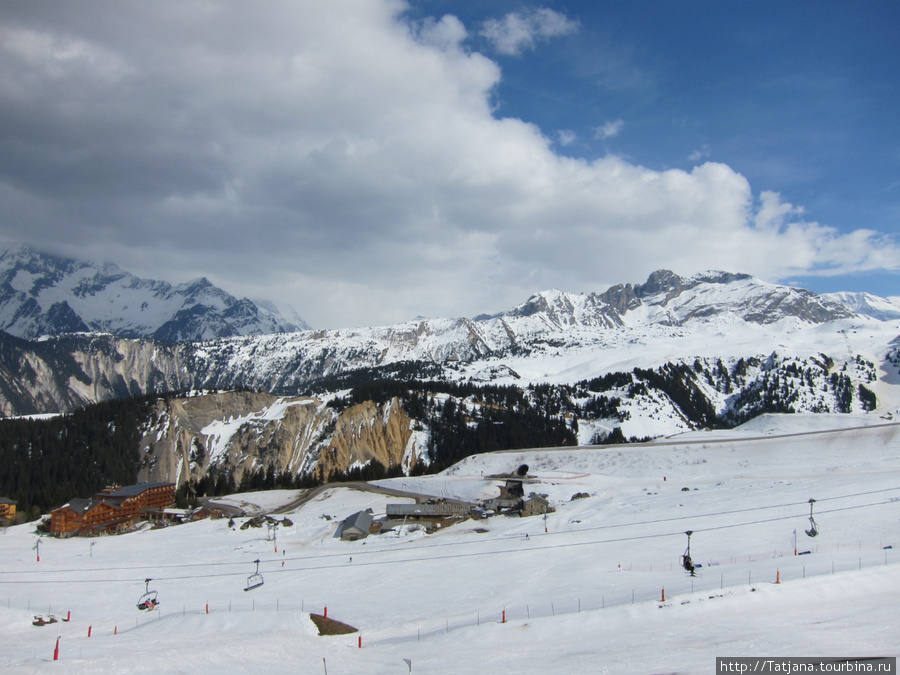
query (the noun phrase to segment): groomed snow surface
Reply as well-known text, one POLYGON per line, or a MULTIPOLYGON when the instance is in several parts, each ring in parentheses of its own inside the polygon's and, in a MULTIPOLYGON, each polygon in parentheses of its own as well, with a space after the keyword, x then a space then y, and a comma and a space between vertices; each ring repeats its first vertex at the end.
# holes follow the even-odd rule
MULTIPOLYGON (((713 673, 719 656, 803 657, 898 656, 900 647, 900 424, 869 417, 857 417, 860 429, 834 424, 834 418, 798 415, 762 418, 731 432, 697 433, 651 445, 507 452, 472 457, 438 476, 394 479, 380 483, 437 496, 471 499, 496 495, 498 482, 485 477, 527 463, 539 482, 525 488, 548 495, 556 511, 545 518, 495 517, 462 523, 430 535, 410 527, 351 543, 334 537, 340 520, 367 506, 380 516, 395 498, 338 487, 286 514, 294 525, 276 528, 274 541, 267 529, 238 529, 247 518, 219 519, 95 539, 37 539, 33 524, 8 528, 0 537, 0 671, 15 673, 532 673, 713 673), (320 637, 308 615, 326 609, 329 617, 358 627, 358 634, 320 637), (159 595, 160 608, 146 613, 135 608, 148 579, 159 595), (693 560, 702 565, 693 579, 679 567, 690 529, 693 560), (258 558, 266 584, 247 593, 243 590, 258 558), (33 627, 34 615, 70 616, 71 620, 33 627), (820 535, 808 538, 810 497, 820 535)), ((254 514, 289 503, 298 492, 238 494, 232 500, 254 514)))

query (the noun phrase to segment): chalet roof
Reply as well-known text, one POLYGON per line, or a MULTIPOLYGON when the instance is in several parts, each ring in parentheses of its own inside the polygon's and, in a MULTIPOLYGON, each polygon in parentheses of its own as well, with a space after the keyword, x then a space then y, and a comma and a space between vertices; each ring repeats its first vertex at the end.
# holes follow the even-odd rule
POLYGON ((17 503, 18 502, 7 497, 0 497, 0 504, 5 504, 16 505, 17 503))
POLYGON ((373 514, 366 511, 359 511, 343 521, 342 531, 351 528, 355 528, 367 533, 373 522, 373 514))
POLYGON ((127 498, 137 496, 149 489, 166 486, 173 485, 172 483, 152 482, 144 482, 138 484, 124 487, 117 490, 105 491, 100 492, 97 496, 104 499, 111 498, 115 499, 120 498, 127 498))
POLYGON ((87 513, 98 506, 103 505, 114 510, 122 510, 121 505, 91 498, 74 498, 54 511, 59 511, 67 508, 82 515, 87 513))
POLYGON ((93 499, 79 498, 74 498, 56 510, 68 508, 78 513, 85 513, 90 510, 94 503, 93 499))

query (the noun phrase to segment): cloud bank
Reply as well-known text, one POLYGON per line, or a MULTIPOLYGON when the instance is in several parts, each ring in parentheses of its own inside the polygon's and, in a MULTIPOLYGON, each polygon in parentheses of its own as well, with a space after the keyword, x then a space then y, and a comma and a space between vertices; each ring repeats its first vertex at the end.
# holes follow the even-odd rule
MULTIPOLYGON (((177 282, 204 274, 233 294, 290 303, 315 327, 389 323, 421 316, 458 316, 505 309, 546 287, 589 292, 617 282, 642 281, 651 270, 666 267, 685 274, 712 268, 751 273, 771 281, 798 275, 899 268, 897 242, 865 228, 848 234, 803 219, 803 211, 767 191, 756 196, 746 179, 727 165, 708 162, 687 170, 654 171, 610 154, 590 161, 559 154, 568 140, 519 119, 497 117, 490 101, 503 73, 497 62, 467 47, 470 31, 453 15, 412 22, 396 0, 273 1, 264 7, 192 0, 104 3, 100 2, 7 4, 0 34, 0 144, 0 203, 4 204, 1 236, 82 257, 112 261, 135 273, 177 282)), ((574 23, 548 10, 508 16, 483 28, 498 50, 513 54, 573 30, 574 23)), ((628 122, 617 119, 603 126, 612 137, 628 122)))

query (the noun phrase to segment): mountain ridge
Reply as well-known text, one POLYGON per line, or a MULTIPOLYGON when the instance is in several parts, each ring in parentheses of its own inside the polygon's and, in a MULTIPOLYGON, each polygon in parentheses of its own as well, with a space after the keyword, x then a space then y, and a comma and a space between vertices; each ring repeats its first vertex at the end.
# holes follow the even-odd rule
POLYGON ((151 394, 191 392, 190 400, 176 401, 147 421, 141 454, 141 479, 204 483, 278 476, 294 481, 365 470, 375 459, 386 469, 408 472, 448 465, 467 452, 542 445, 609 443, 652 438, 740 423, 769 412, 860 414, 891 419, 900 414, 900 319, 885 320, 852 312, 839 302, 798 289, 763 282, 748 275, 714 272, 686 277, 661 269, 642 284, 614 286, 602 293, 577 294, 554 290, 538 292, 512 309, 488 319, 424 319, 386 326, 249 335, 179 342, 82 332, 26 341, 0 332, 0 414, 6 417, 77 410, 92 403, 151 394))
MULTIPOLYGON (((601 293, 578 294, 555 290, 539 292, 505 312, 483 319, 433 318, 383 326, 213 337, 205 340, 177 340, 161 329, 162 338, 132 338, 87 332, 46 337, 37 342, 0 335, 0 413, 6 416, 67 411, 94 402, 146 393, 199 389, 216 390, 245 388, 282 395, 296 395, 317 381, 359 370, 397 368, 460 380, 516 383, 565 382, 696 358, 764 358, 776 351, 794 353, 804 358, 851 348, 872 362, 882 363, 900 329, 891 322, 852 312, 836 298, 823 298, 803 289, 767 283, 745 274, 711 271, 689 276, 658 269, 644 283, 616 285, 601 293), (876 346, 849 338, 862 326, 882 334, 876 346)), ((18 279, 19 287, 52 286, 59 280, 51 275, 18 279)), ((162 282, 144 282, 108 265, 105 273, 138 285, 146 283, 172 290, 162 282)), ((96 292, 88 274, 72 285, 89 298, 96 292)), ((177 321, 182 326, 205 320, 202 309, 196 317, 189 308, 177 321)), ((188 284, 196 294, 215 287, 203 277, 188 284)), ((58 267, 58 275, 71 279, 77 260, 58 267)), ((66 306, 58 306, 59 316, 66 317, 66 306)), ((0 283, 12 284, 8 271, 0 283)))
POLYGON ((164 281, 139 278, 111 263, 98 264, 44 253, 22 244, 0 249, 0 329, 12 335, 32 339, 47 335, 81 332, 107 332, 134 338, 150 337, 170 341, 180 341, 239 335, 291 332, 310 328, 305 323, 285 318, 276 307, 268 303, 257 304, 246 298, 238 299, 212 284, 205 276, 175 286, 164 281))
POLYGON ((513 309, 491 319, 429 319, 378 327, 319 330, 177 342, 88 334, 48 337, 37 343, 0 336, 0 359, 5 370, 0 378, 0 411, 6 415, 63 412, 91 402, 129 395, 177 390, 246 388, 293 396, 317 380, 362 369, 389 368, 406 364, 414 370, 429 368, 455 380, 519 382, 572 381, 619 370, 655 367, 676 359, 765 357, 774 351, 787 351, 806 357, 850 348, 876 363, 882 363, 900 326, 853 313, 834 301, 825 301, 807 291, 764 283, 749 276, 724 273, 684 278, 667 271, 650 277, 648 285, 613 287, 612 305, 596 294, 539 293, 513 309), (879 333, 877 346, 855 338, 859 326, 879 333))

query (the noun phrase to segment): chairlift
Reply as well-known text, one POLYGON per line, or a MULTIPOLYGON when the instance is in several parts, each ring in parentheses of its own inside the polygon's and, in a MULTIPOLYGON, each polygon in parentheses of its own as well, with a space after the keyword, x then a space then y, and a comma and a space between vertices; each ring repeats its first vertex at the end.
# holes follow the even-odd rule
POLYGON ((244 591, 249 591, 259 587, 263 585, 264 581, 263 576, 259 572, 259 566, 260 560, 258 559, 255 561, 256 565, 256 569, 254 573, 248 577, 247 581, 247 585, 244 589, 244 591))
POLYGON ((810 514, 809 518, 810 522, 810 528, 804 531, 809 537, 813 537, 817 536, 818 532, 817 525, 813 517, 813 505, 816 500, 811 498, 809 499, 810 509, 810 514))
POLYGON ((690 552, 690 538, 693 533, 692 531, 686 531, 685 533, 688 538, 687 547, 682 557, 682 566, 692 577, 697 575, 695 571, 696 567, 692 560, 690 552))
POLYGON ((136 607, 140 610, 153 610, 160 604, 158 598, 158 591, 149 589, 149 582, 153 579, 147 578, 145 581, 145 593, 141 597, 136 607))

